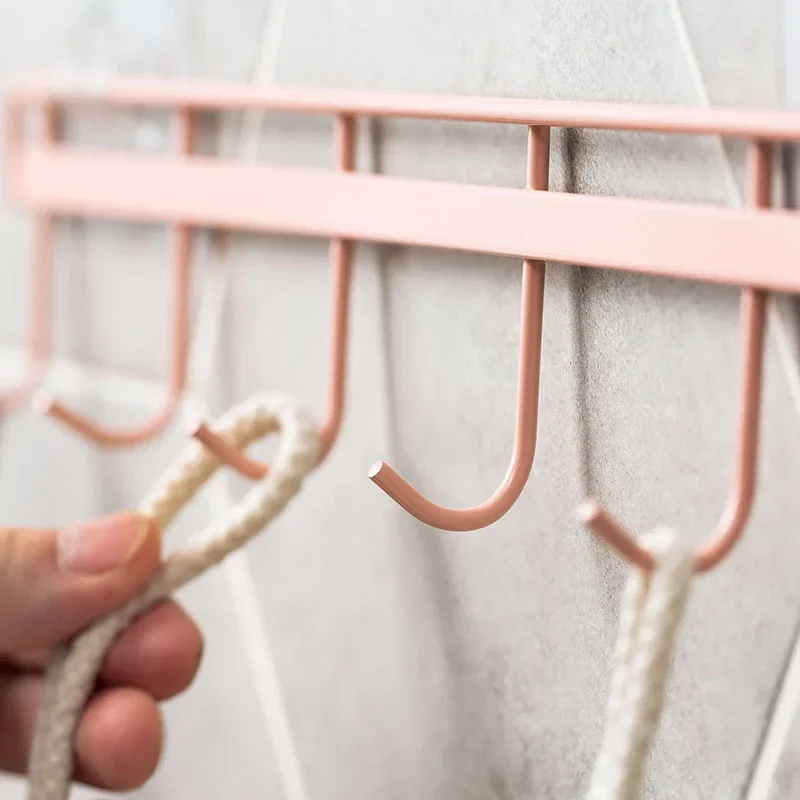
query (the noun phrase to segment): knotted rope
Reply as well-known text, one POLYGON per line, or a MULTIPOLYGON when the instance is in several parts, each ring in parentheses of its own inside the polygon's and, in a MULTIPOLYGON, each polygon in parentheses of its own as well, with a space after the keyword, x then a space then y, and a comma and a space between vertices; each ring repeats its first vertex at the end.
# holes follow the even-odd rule
MULTIPOLYGON (((253 399, 232 409, 214 425, 214 430, 241 449, 257 439, 280 430, 280 445, 269 472, 223 520, 212 523, 201 538, 204 543, 170 555, 141 594, 76 636, 69 644, 58 649, 47 672, 42 704, 36 722, 29 766, 28 800, 67 800, 74 767, 74 738, 81 715, 95 684, 96 677, 110 647, 131 622, 153 605, 196 578, 254 537, 275 518, 300 489, 304 479, 316 464, 319 445, 319 431, 311 417, 283 397, 267 396, 253 399)), ((156 484, 140 506, 140 510, 165 530, 177 514, 220 465, 220 461, 194 440, 156 484)))

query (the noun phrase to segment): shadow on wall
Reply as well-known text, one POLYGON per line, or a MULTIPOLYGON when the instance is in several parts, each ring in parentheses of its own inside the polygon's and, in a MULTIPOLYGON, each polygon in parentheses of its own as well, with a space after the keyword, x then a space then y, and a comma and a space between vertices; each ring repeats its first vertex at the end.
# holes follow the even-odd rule
MULTIPOLYGON (((575 334, 577 339, 575 348, 576 358, 575 368, 578 387, 587 387, 589 378, 588 369, 588 361, 587 334, 584 315, 580 312, 584 297, 587 291, 587 285, 592 279, 591 270, 577 265, 573 270, 573 287, 572 296, 574 307, 575 334)), ((589 397, 587 391, 579 391, 576 399, 578 404, 579 474, 583 497, 594 497, 596 488, 592 479, 592 469, 591 438, 589 432, 589 397)), ((564 129, 562 146, 564 183, 563 192, 570 193, 577 193, 577 176, 575 165, 580 144, 578 131, 574 129, 564 129)))

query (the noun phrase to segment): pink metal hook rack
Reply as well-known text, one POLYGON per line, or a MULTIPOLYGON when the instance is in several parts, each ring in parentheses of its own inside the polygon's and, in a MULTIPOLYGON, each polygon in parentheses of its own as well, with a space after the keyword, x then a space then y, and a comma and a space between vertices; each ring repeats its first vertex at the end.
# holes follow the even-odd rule
MULTIPOLYGON (((709 545, 698 554, 698 570, 711 569, 732 549, 745 527, 755 495, 766 291, 800 293, 800 219, 797 214, 770 208, 770 156, 775 143, 800 141, 800 113, 756 111, 274 88, 124 78, 101 84, 28 83, 14 91, 8 100, 7 179, 11 196, 34 211, 40 220, 73 215, 152 222, 176 226, 234 229, 331 238, 334 309, 332 324, 330 388, 321 459, 329 452, 341 424, 344 402, 349 282, 353 242, 364 241, 478 252, 522 259, 523 271, 519 383, 514 447, 510 467, 499 489, 485 502, 471 509, 448 509, 429 501, 387 464, 378 463, 370 474, 374 482, 420 521, 447 530, 474 530, 496 522, 514 504, 529 477, 535 451, 545 262, 583 265, 734 285, 742 288, 742 387, 734 486, 723 518, 709 545), (48 138, 36 142, 23 136, 21 120, 26 108, 84 104, 171 108, 188 117, 192 112, 262 110, 331 115, 337 121, 338 157, 336 170, 225 162, 196 154, 153 155, 71 146, 48 138), (707 205, 567 194, 548 190, 549 134, 553 126, 719 136, 750 141, 752 182, 748 209, 707 205), (389 117, 526 125, 529 130, 528 186, 523 189, 473 185, 360 173, 353 168, 354 125, 358 119, 389 117)), ((587 504, 582 512, 588 525, 626 558, 647 569, 653 565, 649 554, 599 505, 587 504)), ((267 470, 201 424, 195 435, 224 461, 251 478, 261 477, 267 470)))

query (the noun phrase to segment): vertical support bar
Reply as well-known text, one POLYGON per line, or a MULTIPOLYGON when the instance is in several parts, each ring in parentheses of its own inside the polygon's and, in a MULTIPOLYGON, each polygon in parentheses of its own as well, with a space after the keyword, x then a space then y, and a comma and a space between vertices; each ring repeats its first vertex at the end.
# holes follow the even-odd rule
MULTIPOLYGON (((333 239, 330 244, 329 255, 333 301, 329 347, 329 364, 326 418, 321 427, 318 464, 324 460, 332 448, 342 422, 345 396, 347 368, 350 291, 352 266, 353 242, 342 239, 333 239)), ((200 423, 191 434, 221 460, 246 477, 257 481, 268 474, 269 466, 252 459, 211 430, 205 423, 200 423)), ((338 115, 335 122, 336 161, 339 170, 352 171, 355 165, 355 118, 347 115, 338 115)))
MULTIPOLYGON (((740 311, 740 325, 742 340, 742 367, 734 476, 731 495, 710 545, 700 552, 697 559, 698 571, 706 571, 721 561, 739 540, 750 516, 756 492, 760 427, 767 293, 761 290, 746 288, 741 292, 740 311)), ((749 181, 748 204, 756 208, 768 208, 771 204, 771 189, 773 144, 762 141, 752 141, 749 146, 749 181)))
MULTIPOLYGON (((517 422, 515 430, 515 457, 509 466, 508 474, 517 473, 521 479, 517 494, 522 491, 533 463, 536 448, 537 432, 545 275, 545 262, 537 260, 524 260, 522 270, 521 313, 520 328, 522 337, 519 354, 519 379, 517 399, 517 422)), ((528 130, 527 173, 526 187, 533 190, 545 191, 549 188, 550 127, 530 126, 528 130)))
MULTIPOLYGON (((352 240, 334 239, 330 243, 329 257, 332 279, 333 305, 331 325, 331 336, 329 344, 328 403, 327 415, 321 431, 319 462, 324 460, 332 448, 342 422, 345 399, 347 368, 350 291, 352 267, 353 247, 352 240)), ((335 143, 337 167, 343 171, 353 171, 355 163, 355 118, 341 114, 335 121, 335 143)))
MULTIPOLYGON (((171 359, 169 385, 169 395, 177 402, 185 387, 188 364, 189 334, 188 308, 191 256, 191 228, 183 223, 174 227, 172 242, 172 257, 174 280, 173 291, 174 295, 173 306, 174 310, 172 335, 174 344, 171 359)), ((175 139, 176 148, 181 155, 191 154, 193 129, 191 108, 179 107, 177 112, 175 139)))
MULTIPOLYGON (((32 346, 32 355, 37 364, 38 370, 42 369, 49 354, 52 318, 53 256, 53 245, 55 221, 51 214, 41 214, 36 221, 36 240, 34 248, 34 283, 31 295, 31 324, 30 339, 32 346)), ((54 103, 47 103, 43 109, 43 139, 50 144, 55 144, 60 134, 60 108, 54 103)))

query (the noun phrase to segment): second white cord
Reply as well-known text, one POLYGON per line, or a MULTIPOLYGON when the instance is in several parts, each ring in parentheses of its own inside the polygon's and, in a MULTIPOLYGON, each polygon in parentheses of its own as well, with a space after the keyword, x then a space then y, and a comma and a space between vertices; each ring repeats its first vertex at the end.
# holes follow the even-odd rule
POLYGON ((677 630, 683 618, 686 602, 695 572, 695 557, 693 552, 683 546, 672 531, 660 530, 647 537, 643 544, 655 555, 656 566, 651 574, 635 568, 624 591, 606 722, 600 754, 595 765, 587 800, 640 800, 645 764, 660 719, 677 630))

